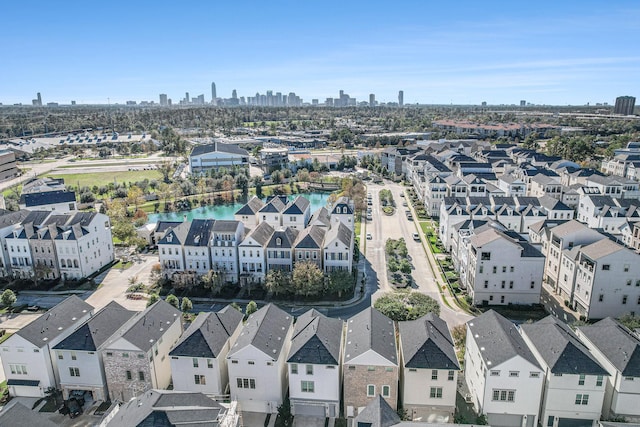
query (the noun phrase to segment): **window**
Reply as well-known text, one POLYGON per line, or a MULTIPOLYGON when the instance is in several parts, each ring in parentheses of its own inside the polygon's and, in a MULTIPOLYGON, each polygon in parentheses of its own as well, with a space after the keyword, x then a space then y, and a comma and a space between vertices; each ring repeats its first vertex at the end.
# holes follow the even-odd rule
POLYGON ((454 381, 455 371, 451 370, 449 371, 448 372, 448 381, 454 381))
POLYGON ((132 372, 130 370, 126 370, 126 379, 130 381, 131 379, 132 381, 132 372))
POLYGON ((580 374, 579 377, 578 385, 584 385, 585 383, 585 376, 584 374, 580 374))
POLYGON ((514 402, 515 400, 515 390, 504 390, 494 389, 492 392, 492 400, 495 401, 501 401, 514 402))
POLYGON ((604 295, 603 294, 599 294, 598 302, 599 300, 599 302, 603 302, 604 295))
POLYGON ((301 381, 301 391, 303 392, 310 393, 314 393, 314 381, 301 381))
POLYGON ((375 366, 368 366, 367 369, 367 371, 374 371, 376 370, 375 366))
POLYGON ((442 398, 442 387, 431 387, 430 390, 430 398, 442 398))
POLYGON ((385 370, 387 372, 393 372, 393 368, 391 367, 386 367, 385 370))
POLYGON ((505 280, 501 281, 501 288, 504 289, 505 287, 505 281, 503 281, 505 280))
POLYGON ((610 269, 610 265, 608 264, 603 264, 602 266, 602 270, 607 271, 611 270, 610 269))
POLYGON ((124 358, 128 358, 129 356, 129 354, 125 352, 126 353, 122 353, 122 357, 124 358))
POLYGON ((69 372, 71 377, 79 377, 80 375, 79 368, 75 367, 69 367, 69 372))
POLYGON ((502 267, 502 272, 505 273, 506 273, 507 269, 507 267, 505 266, 502 267))
POLYGON ((490 373, 491 376, 500 376, 500 371, 498 370, 492 370, 490 373))
POLYGON ((375 396, 375 385, 367 385, 367 395, 368 397, 372 397, 375 396))
POLYGON ((588 405, 589 394, 576 394, 575 403, 577 405, 588 405))
POLYGON ((306 365, 306 374, 309 375, 313 375, 313 365, 306 365))
POLYGON ((622 302, 622 304, 626 304, 627 302, 628 297, 627 295, 623 295, 622 302))
POLYGON ((71 352, 71 359, 73 360, 77 360, 77 356, 75 352, 71 352))
POLYGON ((298 374, 298 365, 294 363, 292 363, 291 366, 291 374, 298 374))
POLYGON ((509 373, 509 377, 519 377, 519 371, 510 371, 509 373))
POLYGON ((603 383, 603 377, 602 375, 598 375, 596 381, 596 385, 597 387, 601 387, 603 383))
POLYGON ((540 374, 539 372, 530 372, 530 378, 539 378, 540 374))
POLYGON ((59 360, 63 360, 63 355, 60 351, 58 354, 58 358, 59 360))
POLYGON ((253 361, 248 361, 248 364, 251 365, 255 365, 255 362, 253 361))
POLYGON ((488 288, 488 284, 489 284, 488 280, 485 280, 484 283, 484 287, 485 289, 488 288))
POLYGON ((143 371, 139 371, 138 373, 138 377, 140 381, 145 381, 145 376, 143 371))
POLYGON ((197 385, 206 385, 206 379, 204 375, 194 375, 194 383, 197 385))
POLYGON ((111 352, 106 352, 106 356, 111 357, 113 356, 113 353, 111 352))
POLYGON ((353 365, 349 365, 351 366, 348 366, 348 370, 355 370, 356 368, 357 367, 353 365))
POLYGON ((251 389, 255 389, 256 387, 255 379, 251 378, 237 378, 237 386, 238 388, 251 389))
POLYGON ((481 252, 481 260, 490 260, 491 258, 491 253, 489 252, 481 252))
POLYGON ((514 271, 514 266, 510 266, 510 272, 513 273, 514 271))
POLYGON ((493 274, 496 274, 497 272, 497 266, 493 266, 493 274))
POLYGON ((480 264, 479 269, 479 273, 482 274, 484 269, 482 264, 481 266, 480 264))
POLYGON ((11 364, 9 365, 11 373, 11 374, 18 375, 27 375, 27 370, 26 365, 15 364, 11 364))
POLYGON ((432 370, 431 377, 432 380, 437 380, 438 378, 438 370, 432 370))
POLYGON ((385 397, 390 397, 390 386, 388 385, 383 385, 382 388, 382 396, 385 397))
POLYGON ((549 416, 548 419, 547 426, 549 427, 553 427, 555 418, 554 416, 549 416))

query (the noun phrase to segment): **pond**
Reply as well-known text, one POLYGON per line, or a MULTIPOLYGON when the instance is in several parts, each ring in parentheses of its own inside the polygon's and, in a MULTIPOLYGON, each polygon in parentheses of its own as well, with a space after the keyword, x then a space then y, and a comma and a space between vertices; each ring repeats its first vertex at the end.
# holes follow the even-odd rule
MULTIPOLYGON (((215 205, 200 207, 187 211, 166 213, 152 214, 148 214, 148 223, 154 223, 160 221, 182 221, 186 217, 187 220, 202 219, 233 220, 235 212, 239 210, 243 205, 242 203, 235 203, 233 204, 215 205)), ((300 195, 308 199, 310 203, 310 209, 312 214, 319 208, 326 206, 330 193, 312 192, 314 193, 301 193, 300 195)), ((289 196, 290 201, 296 198, 298 194, 289 196)))

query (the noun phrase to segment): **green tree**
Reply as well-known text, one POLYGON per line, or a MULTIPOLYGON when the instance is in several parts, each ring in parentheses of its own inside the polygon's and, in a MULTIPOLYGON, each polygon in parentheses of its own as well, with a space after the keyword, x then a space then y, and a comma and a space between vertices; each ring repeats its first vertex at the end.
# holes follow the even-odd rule
POLYGON ((0 298, 0 302, 4 305, 2 306, 8 307, 12 306, 16 301, 16 296, 14 292, 10 289, 6 289, 1 295, 0 298))
POLYGON ((306 261, 296 263, 292 273, 292 283, 296 294, 307 296, 307 297, 319 295, 324 290, 324 274, 315 263, 306 261))
POLYGON ((285 272, 279 269, 271 269, 267 274, 265 280, 265 286, 268 291, 274 293, 277 297, 280 293, 289 292, 290 290, 290 279, 289 275, 285 272))
MULTIPOLYGON (((632 314, 628 313, 623 315, 617 319, 620 323, 628 328, 633 331, 633 330, 638 329, 640 328, 640 316, 636 316, 632 314)), ((3 296, 4 298, 4 293, 3 296)))
POLYGON ((428 296, 418 292, 408 291, 409 292, 401 291, 386 294, 375 301, 374 307, 382 313, 393 320, 399 321, 414 320, 432 312, 438 316, 440 312, 440 306, 436 300, 428 296))
POLYGON ((276 419, 275 423, 275 427, 291 427, 293 424, 293 416, 291 412, 291 408, 289 399, 285 398, 280 406, 278 406, 278 410, 276 419))
POLYGON ((255 313, 258 309, 257 304, 255 301, 251 301, 247 304, 245 312, 245 318, 248 318, 251 314, 255 313))
POLYGON ((348 271, 344 270, 336 270, 338 271, 331 272, 329 276, 329 288, 330 292, 338 293, 338 297, 342 297, 343 292, 348 292, 353 288, 354 284, 354 278, 352 274, 348 271))
POLYGON ((255 176, 252 181, 255 188, 257 198, 263 198, 263 180, 261 176, 255 176))
POLYGON ((223 284, 222 276, 217 272, 213 270, 210 270, 202 276, 201 275, 201 279, 203 283, 203 288, 211 290, 212 294, 216 295, 222 290, 223 284))
POLYGON ((239 173, 235 178, 235 186, 241 190, 241 195, 242 201, 246 203, 248 199, 249 189, 249 181, 247 177, 244 173, 239 173))
POLYGON ((177 309, 179 308, 179 301, 177 297, 175 295, 171 294, 166 297, 165 301, 169 304, 173 306, 177 309))
POLYGON ((151 306, 152 305, 157 302, 160 298, 158 294, 156 293, 152 293, 151 295, 150 293, 147 303, 147 307, 151 306))
POLYGON ((191 300, 189 298, 185 297, 183 297, 181 301, 181 311, 184 313, 186 313, 193 309, 193 304, 191 300))

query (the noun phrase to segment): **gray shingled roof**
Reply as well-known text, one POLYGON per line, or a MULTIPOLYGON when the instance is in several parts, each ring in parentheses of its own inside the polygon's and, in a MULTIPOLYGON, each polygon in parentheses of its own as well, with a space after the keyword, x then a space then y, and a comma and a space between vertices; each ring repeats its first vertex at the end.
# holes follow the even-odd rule
POLYGON ((0 425, 9 427, 12 426, 47 427, 55 427, 59 425, 48 420, 48 414, 31 410, 21 403, 16 401, 4 407, 2 411, 0 411, 0 425))
POLYGON ((79 322, 78 319, 93 311, 93 307, 76 296, 70 296, 49 310, 37 319, 20 329, 16 334, 20 336, 38 347, 42 347, 60 335, 67 332, 71 328, 76 328, 79 322))
POLYGON ((438 369, 449 370, 459 370, 460 368, 455 352, 453 340, 447 326, 446 322, 434 314, 430 313, 420 318, 412 321, 398 322, 404 366, 408 368, 438 369))
POLYGON ((393 321, 372 307, 370 307, 350 318, 347 322, 347 329, 344 363, 347 364, 357 357, 371 349, 387 360, 391 363, 398 365, 399 361, 396 349, 396 343, 395 326, 393 321))
POLYGON ((26 207, 34 207, 67 202, 76 202, 76 197, 74 192, 63 190, 58 190, 52 191, 24 194, 24 203, 26 207))
POLYGON ((586 346, 581 343, 569 327, 550 315, 534 324, 522 324, 521 328, 550 369, 552 373, 559 374, 608 375, 606 370, 601 366, 591 354, 586 346))
POLYGON ((28 224, 33 224, 33 226, 38 227, 42 225, 45 221, 52 213, 52 211, 41 211, 35 210, 30 212, 27 216, 22 222, 23 225, 28 224))
POLYGON ((212 230, 214 226, 215 220, 207 219, 193 219, 191 222, 188 232, 184 241, 184 246, 192 246, 207 247, 211 238, 212 230))
POLYGON ((310 204, 309 200, 302 196, 298 196, 294 201, 290 202, 286 208, 283 213, 289 215, 298 215, 303 214, 305 210, 309 208, 310 204))
POLYGON ((267 247, 272 248, 280 248, 287 249, 293 248, 294 243, 298 234, 299 234, 299 230, 291 227, 286 227, 286 228, 275 231, 272 235, 267 244, 267 247), (281 239, 281 243, 279 246, 277 243, 277 239, 281 239))
POLYGON ((186 241, 190 228, 191 223, 187 221, 180 224, 173 228, 168 228, 166 233, 163 238, 158 241, 158 245, 162 244, 166 244, 181 245, 186 241))
POLYGON ((240 226, 241 222, 233 220, 215 220, 215 222, 212 229, 214 233, 235 233, 239 226, 240 226))
POLYGON ((480 350, 480 354, 486 364, 491 368, 498 366, 504 362, 518 356, 523 358, 535 366, 541 368, 514 324, 493 310, 489 310, 478 317, 467 322, 471 333, 466 339, 474 339, 477 345, 480 350))
POLYGON ((608 317, 592 325, 582 326, 577 329, 598 348, 617 370, 621 372, 623 376, 634 377, 640 377, 640 339, 633 332, 610 317, 608 317))
POLYGON ((310 309, 298 318, 295 325, 292 337, 292 342, 287 362, 296 363, 321 364, 328 365, 338 365, 340 361, 340 353, 342 341, 343 327, 343 322, 338 319, 329 318, 323 315, 314 309, 310 309))
POLYGON ((154 230, 157 233, 162 233, 166 231, 166 230, 170 228, 174 228, 183 223, 179 221, 158 221, 154 230))
POLYGON ((581 251, 584 255, 588 256, 590 259, 595 260, 605 256, 608 256, 617 252, 624 251, 632 252, 630 250, 621 245, 610 240, 606 238, 604 238, 595 242, 584 246, 581 251))
POLYGON ((353 233, 350 229, 341 222, 333 223, 331 225, 331 226, 327 231, 325 235, 325 246, 337 239, 349 248, 351 244, 351 240, 353 233))
POLYGON ((170 352, 170 356, 200 357, 209 358, 217 358, 243 319, 243 315, 237 310, 229 306, 227 306, 218 312, 204 312, 199 314, 170 352))
POLYGON ((247 237, 249 237, 256 241, 259 244, 264 247, 267 243, 273 234, 275 230, 266 222, 261 222, 247 237))
POLYGON ((227 359, 241 349, 250 346, 254 347, 275 360, 278 360, 287 334, 292 325, 293 321, 292 316, 279 308, 273 304, 267 304, 248 318, 240 335, 231 349, 227 357, 227 359))
POLYGON ((316 225, 320 226, 329 227, 330 223, 330 219, 329 212, 326 207, 322 207, 314 212, 310 218, 309 225, 316 225))
POLYGON ((326 228, 315 225, 312 225, 300 231, 293 246, 297 249, 318 249, 322 248, 323 241, 326 233, 326 228))
POLYGON ((378 395, 372 399, 362 411, 355 417, 354 424, 357 427, 361 426, 374 427, 390 427, 398 424, 401 420, 398 414, 384 399, 381 395, 378 395))
POLYGON ((114 301, 112 301, 104 307, 70 335, 53 348, 59 350, 96 351, 136 313, 126 309, 114 301))
POLYGON ((343 210, 346 206, 347 210, 347 214, 354 214, 353 209, 351 203, 352 203, 349 198, 343 196, 337 199, 332 208, 332 214, 336 214, 336 210, 339 206, 341 209, 340 214, 344 214, 343 210))
POLYGON ((254 195, 251 199, 236 212, 235 215, 254 215, 264 206, 264 202, 254 195))
POLYGON ((279 197, 274 197, 259 210, 259 213, 280 213, 284 210, 286 206, 279 197))
POLYGON ((0 228, 2 228, 13 225, 21 223, 25 218, 27 218, 31 211, 24 209, 18 211, 14 211, 0 210, 0 228))
POLYGON ((117 340, 121 337, 144 352, 148 351, 157 342, 176 321, 181 322, 181 312, 177 309, 163 300, 160 300, 133 317, 115 334, 110 338, 104 347, 109 348, 117 340))

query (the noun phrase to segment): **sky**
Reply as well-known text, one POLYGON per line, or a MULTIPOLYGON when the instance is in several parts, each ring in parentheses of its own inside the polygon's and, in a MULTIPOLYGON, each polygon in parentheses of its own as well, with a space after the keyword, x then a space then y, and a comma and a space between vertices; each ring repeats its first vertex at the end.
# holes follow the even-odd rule
POLYGON ((29 103, 41 91, 43 102, 122 103, 128 100, 158 100, 159 93, 166 93, 176 104, 188 91, 192 97, 203 93, 207 102, 211 101, 211 81, 216 83, 218 97, 229 98, 234 88, 240 96, 254 96, 256 92, 294 92, 308 102, 313 98, 337 97, 340 89, 361 101, 374 93, 378 102, 397 101, 398 90, 403 90, 405 104, 517 104, 521 99, 534 104, 573 105, 602 102, 614 103, 618 95, 640 96, 640 2, 636 0, 472 1, 394 0, 288 1, 160 0, 54 1, 28 0, 3 3, 0 30, 0 104, 29 103))

